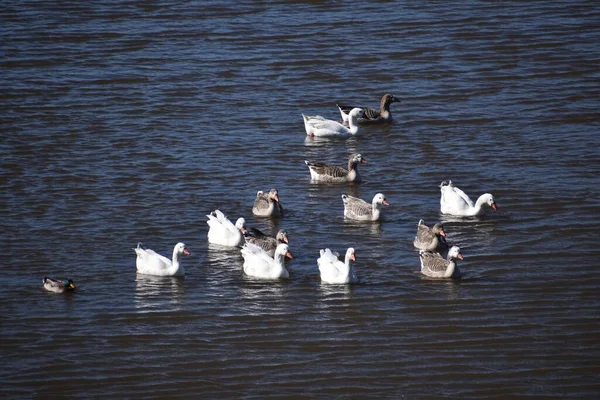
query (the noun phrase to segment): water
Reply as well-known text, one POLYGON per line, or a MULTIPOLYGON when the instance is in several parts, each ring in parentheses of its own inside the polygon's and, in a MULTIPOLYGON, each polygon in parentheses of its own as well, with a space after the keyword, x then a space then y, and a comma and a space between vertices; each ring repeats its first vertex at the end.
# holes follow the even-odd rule
POLYGON ((13 2, 2 6, 2 66, 0 163, 2 351, 0 390, 3 398, 99 397, 190 398, 528 398, 596 398, 600 392, 598 234, 600 223, 599 178, 600 8, 595 2, 530 3, 438 2, 282 2, 114 2, 85 3, 13 2), (206 214, 218 207, 232 219, 243 216, 250 226, 269 231, 286 228, 295 258, 289 263, 290 281, 261 283, 244 276, 240 252, 208 247, 206 214), (301 113, 338 119, 336 102, 375 107, 385 91, 403 99, 392 106, 395 124, 364 129, 355 139, 321 141, 306 139, 301 113), (412 241, 419 219, 444 222, 449 241, 462 247, 462 281, 423 280, 412 241), (478 218, 450 218, 439 215, 439 182, 450 179, 474 198, 485 192, 493 193, 501 210, 478 218), (134 248, 138 241, 168 257, 177 241, 184 241, 193 254, 184 260, 186 279, 136 277, 134 248), (349 246, 355 247, 360 285, 321 286, 316 265, 319 249, 327 246, 343 254, 349 246), (305 158, 345 165, 349 152, 364 154, 361 185, 311 185, 305 158), (380 223, 356 224, 343 222, 341 193, 368 199, 382 191, 391 204, 380 223), (288 215, 276 222, 252 217, 251 208, 256 191, 277 187, 288 215), (72 277, 79 288, 71 295, 53 295, 40 289, 45 276, 72 277))

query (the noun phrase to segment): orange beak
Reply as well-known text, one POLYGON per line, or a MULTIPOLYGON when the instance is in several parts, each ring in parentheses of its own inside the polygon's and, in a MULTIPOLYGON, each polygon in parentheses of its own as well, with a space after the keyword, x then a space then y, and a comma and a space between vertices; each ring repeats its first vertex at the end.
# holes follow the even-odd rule
POLYGON ((356 261, 355 255, 353 252, 350 257, 353 261, 356 261))
POLYGON ((283 239, 285 243, 289 243, 287 236, 283 238, 283 239))
POLYGON ((384 199, 382 204, 387 205, 385 206, 389 206, 390 205, 388 201, 387 203, 387 200, 384 199))
POLYGON ((361 163, 366 164, 367 162, 367 160, 363 158, 362 159, 361 163))
POLYGON ((274 198, 278 203, 279 201, 279 196, 277 195, 275 195, 274 198))
POLYGON ((191 252, 186 248, 185 247, 183 251, 184 253, 184 254, 189 256, 190 254, 191 256, 191 252))
POLYGON ((495 202, 494 203, 493 202, 491 206, 496 212, 498 209, 498 208, 495 202))
POLYGON ((457 256, 458 259, 463 260, 463 257, 461 253, 458 253, 457 256))
POLYGON ((291 252, 289 250, 286 254, 286 257, 290 259, 293 259, 293 256, 291 252))
POLYGON ((439 232, 440 236, 441 236, 445 237, 446 235, 444 231, 442 230, 439 232))

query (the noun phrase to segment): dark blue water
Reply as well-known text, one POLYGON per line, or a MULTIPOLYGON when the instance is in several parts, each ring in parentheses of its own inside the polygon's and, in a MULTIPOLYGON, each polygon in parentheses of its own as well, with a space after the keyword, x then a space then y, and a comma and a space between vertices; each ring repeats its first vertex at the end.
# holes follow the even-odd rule
POLYGON ((186 398, 596 398, 600 392, 600 314, 597 233, 600 228, 599 178, 600 8, 595 2, 527 3, 363 1, 166 2, 53 3, 32 1, 1 5, 0 182, 1 347, 0 393, 4 398, 101 397, 186 398), (262 283, 243 275, 240 251, 208 247, 206 215, 215 208, 269 233, 284 227, 290 235, 290 281, 262 283), (403 100, 392 105, 394 124, 364 128, 355 138, 326 140, 306 139, 301 113, 339 119, 336 102, 375 107, 386 91, 403 100), (461 281, 434 281, 421 278, 419 257, 411 244, 420 218, 429 223, 444 222, 449 242, 460 246, 466 259, 459 264, 464 276, 461 281), (440 216, 438 183, 449 178, 474 199, 484 192, 493 193, 501 210, 475 219, 440 216), (138 241, 168 257, 177 242, 184 241, 193 254, 184 260, 186 279, 136 276, 134 248, 138 241), (360 283, 352 286, 321 285, 315 260, 324 246, 342 253, 354 246, 360 283), (361 152, 370 163, 361 166, 361 185, 318 185, 311 182, 305 159, 344 165, 350 152, 361 152), (391 204, 378 223, 356 224, 343 221, 342 193, 369 200, 381 191, 391 204), (253 218, 251 210, 256 191, 277 187, 287 215, 275 221, 253 218), (73 294, 55 295, 40 289, 43 276, 71 277, 78 286, 73 294))

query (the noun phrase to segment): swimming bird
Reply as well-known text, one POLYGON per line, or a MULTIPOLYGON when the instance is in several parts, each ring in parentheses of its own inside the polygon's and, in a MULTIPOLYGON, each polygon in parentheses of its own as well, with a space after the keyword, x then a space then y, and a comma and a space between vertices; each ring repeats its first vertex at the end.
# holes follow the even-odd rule
POLYGON ((308 167, 313 181, 338 183, 345 182, 353 182, 357 183, 361 182, 361 177, 358 170, 358 164, 363 163, 367 163, 366 159, 360 154, 351 154, 348 160, 348 169, 319 162, 305 160, 305 163, 308 167))
POLYGON ((306 116, 302 114, 307 135, 318 137, 348 137, 356 135, 359 131, 359 128, 357 122, 358 118, 362 117, 364 113, 362 109, 358 108, 354 108, 349 113, 348 123, 350 127, 347 127, 337 121, 325 119, 323 117, 317 116, 318 118, 306 116))
MULTIPOLYGON (((382 96, 380 103, 380 109, 360 107, 364 110, 364 115, 356 121, 360 125, 364 125, 384 123, 388 123, 392 121, 392 116, 390 108, 391 103, 400 102, 400 100, 391 94, 387 93, 382 96)), ((343 122, 347 123, 349 117, 348 113, 355 107, 336 104, 340 112, 343 122)))
POLYGON ((457 259, 463 259, 459 246, 452 246, 448 252, 447 260, 445 259, 438 253, 420 250, 421 272, 428 277, 441 278, 460 278, 462 275, 456 264, 457 259))
POLYGON ((494 198, 491 194, 487 193, 481 195, 475 204, 472 201, 464 192, 453 184, 451 180, 449 181, 443 181, 440 185, 441 196, 440 199, 440 209, 442 214, 448 214, 458 216, 476 216, 481 214, 484 212, 483 205, 487 205, 496 211, 498 208, 494 198))
POLYGON ((289 273, 284 265, 284 258, 287 257, 291 259, 293 256, 289 249, 288 245, 284 243, 278 245, 273 258, 269 257, 267 253, 261 248, 251 243, 246 243, 241 250, 242 255, 244 259, 243 268, 245 274, 256 278, 268 280, 273 280, 285 278, 289 278, 289 273))
POLYGON ((277 233, 275 237, 273 237, 266 235, 256 228, 251 228, 246 231, 245 238, 246 243, 251 243, 263 249, 270 257, 274 257, 275 251, 278 245, 282 243, 289 243, 288 235, 286 230, 280 229, 277 233))
POLYGON ((356 261, 354 248, 348 248, 345 257, 345 261, 342 262, 338 259, 339 255, 337 252, 333 252, 328 248, 324 249, 326 250, 320 249, 320 256, 317 262, 320 273, 321 279, 323 282, 333 284, 341 284, 354 283, 358 281, 353 266, 350 261, 356 261))
POLYGON ((389 206, 389 204, 382 193, 377 193, 374 197, 371 204, 370 204, 363 200, 343 193, 342 198, 344 206, 344 216, 349 219, 365 221, 377 221, 380 217, 381 205, 389 206))
POLYGON ((76 288, 74 283, 72 279, 68 279, 62 280, 54 279, 47 277, 43 277, 43 287, 48 291, 56 293, 62 293, 74 290, 76 288))
POLYGON ((191 255, 190 251, 186 248, 184 243, 177 243, 174 248, 172 257, 172 261, 150 249, 144 249, 141 241, 134 250, 137 255, 136 262, 137 272, 141 274, 160 276, 185 276, 185 271, 178 258, 183 255, 191 255))
POLYGON ((216 209, 209 214, 207 224, 209 225, 208 240, 209 243, 225 246, 234 247, 242 246, 245 241, 244 237, 245 227, 245 219, 241 217, 237 219, 235 226, 220 210, 216 209))
POLYGON ((415 248, 422 250, 426 250, 436 252, 443 254, 448 250, 448 245, 445 239, 446 235, 442 223, 437 223, 431 228, 426 225, 422 219, 418 222, 417 233, 413 242, 415 248))
POLYGON ((278 194, 278 189, 273 188, 266 194, 262 191, 258 191, 252 210, 254 215, 262 217, 276 217, 283 216, 283 211, 278 194))

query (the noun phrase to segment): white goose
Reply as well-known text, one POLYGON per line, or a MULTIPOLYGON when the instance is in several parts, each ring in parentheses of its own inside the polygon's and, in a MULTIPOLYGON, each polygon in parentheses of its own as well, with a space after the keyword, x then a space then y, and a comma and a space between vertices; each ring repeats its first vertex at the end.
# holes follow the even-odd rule
POLYGON ((332 252, 328 247, 324 250, 320 250, 320 257, 317 261, 318 267, 320 272, 321 280, 326 283, 333 284, 341 284, 354 283, 358 281, 352 265, 351 265, 350 261, 356 261, 354 248, 348 248, 345 257, 345 262, 341 262, 338 258, 340 254, 332 252))
POLYGON ((283 243, 278 245, 273 258, 269 257, 267 253, 260 247, 247 242, 241 250, 242 255, 244 259, 243 268, 246 275, 261 279, 270 280, 275 280, 283 278, 289 278, 289 274, 284 265, 284 258, 287 257, 291 259, 293 257, 287 244, 283 243))
POLYGON ((142 247, 142 243, 138 243, 138 247, 133 249, 137 253, 136 265, 138 273, 142 274, 160 276, 185 276, 185 271, 179 260, 180 255, 189 255, 191 254, 185 246, 185 244, 180 242, 175 245, 173 252, 172 260, 169 259, 157 253, 150 249, 145 249, 142 247))
POLYGON ((329 120, 319 116, 313 117, 306 116, 302 114, 307 135, 318 137, 347 137, 356 135, 359 131, 358 118, 362 117, 364 113, 362 109, 358 108, 354 108, 349 114, 349 128, 338 122, 333 120, 329 120))
POLYGON ((342 198, 344 206, 344 216, 349 219, 365 221, 376 221, 380 219, 381 205, 389 206, 390 205, 382 193, 377 193, 374 197, 371 204, 370 204, 363 200, 343 193, 342 198))
POLYGON ((235 225, 218 209, 207 215, 208 219, 207 224, 209 225, 208 242, 214 244, 231 247, 237 247, 242 246, 245 241, 244 234, 246 230, 245 227, 245 218, 238 218, 235 225))
POLYGON ((452 246, 448 253, 447 259, 445 259, 438 253, 420 250, 421 272, 428 277, 441 278, 460 278, 462 275, 456 264, 456 259, 462 260, 463 257, 458 246, 452 246))
POLYGON ((358 164, 363 163, 367 163, 366 159, 360 154, 351 154, 348 160, 348 169, 319 162, 305 160, 305 164, 308 166, 311 176, 311 180, 318 182, 324 182, 337 183, 350 182, 361 183, 361 177, 358 170, 358 164))
POLYGON ((461 189, 453 185, 452 181, 445 181, 440 184, 441 197, 440 200, 440 209, 442 214, 448 214, 458 216, 476 216, 481 214, 484 212, 483 205, 487 205, 496 211, 498 208, 494 198, 491 194, 487 193, 480 196, 475 204, 473 202, 461 189))

